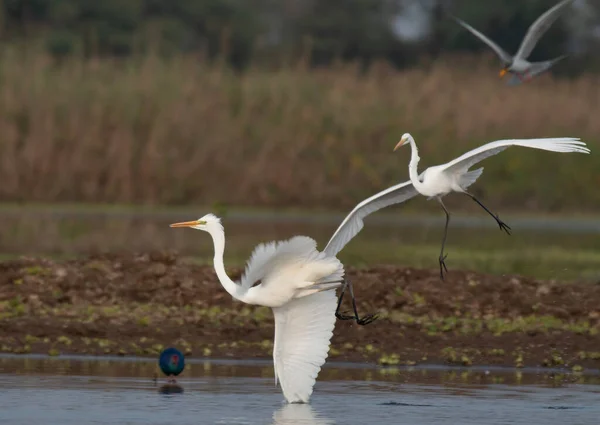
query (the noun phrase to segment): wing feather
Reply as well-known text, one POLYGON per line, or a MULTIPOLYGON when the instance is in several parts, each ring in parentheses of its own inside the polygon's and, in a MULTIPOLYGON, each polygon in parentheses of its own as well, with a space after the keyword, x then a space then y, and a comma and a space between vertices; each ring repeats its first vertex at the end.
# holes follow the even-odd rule
POLYGON ((287 240, 260 244, 256 246, 248 261, 243 275, 240 280, 240 286, 248 288, 260 280, 264 280, 277 266, 282 264, 293 257, 298 258, 300 253, 307 253, 316 252, 316 242, 311 238, 304 236, 297 236, 287 240))
POLYGON ((505 64, 511 63, 513 59, 511 55, 504 50, 498 45, 482 33, 471 26, 464 21, 454 16, 450 15, 454 20, 477 37, 495 51, 495 52, 505 64))
POLYGON ((590 151, 584 142, 581 142, 579 138, 538 138, 536 139, 514 139, 500 140, 488 143, 464 154, 446 164, 437 166, 438 170, 450 173, 464 172, 477 163, 506 149, 511 146, 520 146, 556 152, 570 152, 589 153, 590 151))
POLYGON ((335 324, 335 312, 337 301, 335 291, 325 291, 301 298, 295 299, 281 307, 273 308, 275 320, 275 334, 273 355, 276 382, 278 380, 287 401, 291 403, 307 403, 312 393, 317 376, 328 355, 330 342, 335 324))
POLYGON ((407 181, 384 190, 362 201, 346 216, 329 241, 323 252, 330 256, 336 256, 346 244, 360 232, 364 225, 363 220, 366 216, 386 207, 403 202, 417 195, 418 193, 410 181, 407 181))
POLYGON ((542 37, 561 14, 575 0, 563 0, 548 10, 537 19, 529 28, 515 56, 516 58, 525 59, 530 55, 538 41, 542 37))

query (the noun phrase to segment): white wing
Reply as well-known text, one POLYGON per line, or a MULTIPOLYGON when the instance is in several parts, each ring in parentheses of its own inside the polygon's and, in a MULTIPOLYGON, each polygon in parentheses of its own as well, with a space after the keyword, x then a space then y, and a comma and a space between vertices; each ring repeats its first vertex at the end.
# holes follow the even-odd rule
POLYGON ((455 20, 462 26, 473 34, 486 44, 493 49, 503 62, 507 64, 512 62, 513 58, 510 55, 494 42, 482 33, 477 30, 462 20, 453 16, 450 16, 455 20))
MULTIPOLYGON (((370 197, 359 203, 342 222, 329 241, 323 252, 330 256, 336 256, 351 239, 357 235, 364 226, 363 219, 370 214, 386 207, 403 202, 417 195, 418 193, 410 181, 393 186, 370 197)), ((422 179, 423 173, 418 177, 422 179)))
POLYGON ((537 139, 516 139, 500 140, 488 143, 465 154, 445 164, 435 167, 442 171, 452 173, 459 173, 464 172, 477 163, 506 149, 511 146, 520 146, 556 152, 569 152, 590 153, 590 151, 579 138, 541 138, 537 139))
POLYGON ((241 278, 240 283, 241 287, 250 287, 259 280, 264 279, 279 266, 294 258, 301 258, 303 254, 316 252, 316 242, 311 238, 304 236, 297 236, 285 241, 280 241, 257 245, 250 257, 247 263, 244 274, 241 278))
POLYGON ((317 376, 328 355, 330 341, 335 324, 335 311, 337 303, 337 297, 334 291, 324 291, 306 297, 295 299, 281 307, 273 308, 275 320, 275 334, 273 356, 274 360, 275 380, 279 382, 286 400, 291 403, 307 403, 312 393, 317 376))
POLYGON ((531 53, 538 41, 556 20, 560 15, 574 0, 563 0, 540 16, 529 28, 520 46, 518 51, 515 55, 515 58, 526 59, 531 53))

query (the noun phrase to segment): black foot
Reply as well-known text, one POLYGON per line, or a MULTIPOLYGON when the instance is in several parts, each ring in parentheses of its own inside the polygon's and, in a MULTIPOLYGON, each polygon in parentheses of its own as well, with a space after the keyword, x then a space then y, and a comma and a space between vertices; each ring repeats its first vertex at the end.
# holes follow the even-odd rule
POLYGON ((335 314, 336 318, 340 320, 354 320, 355 318, 355 316, 351 316, 341 313, 340 313, 336 311, 335 314))
POLYGON ((373 322, 379 318, 378 314, 370 314, 366 315, 361 318, 357 316, 352 316, 341 313, 336 312, 335 315, 337 319, 342 320, 355 320, 358 325, 364 326, 373 322))
POLYGON ((510 226, 509 226, 501 220, 500 220, 498 215, 497 214, 494 216, 499 226, 500 230, 504 230, 508 235, 511 235, 511 230, 510 226))
POLYGON ((444 270, 447 274, 448 270, 445 263, 445 259, 447 258, 447 254, 443 256, 441 254, 439 258, 440 272, 440 276, 442 281, 444 281, 444 270))
POLYGON ((366 315, 362 318, 357 319, 357 324, 362 326, 367 325, 373 322, 378 319, 379 316, 376 314, 369 314, 367 315, 366 315))
POLYGON ((359 317, 358 313, 352 285, 350 280, 346 279, 342 288, 338 301, 337 307, 335 313, 336 318, 340 320, 355 320, 357 324, 363 326, 368 324, 372 322, 377 319, 377 315, 373 314, 366 315, 362 318, 359 317), (350 293, 354 315, 352 316, 339 312, 341 305, 346 289, 348 289, 350 293))

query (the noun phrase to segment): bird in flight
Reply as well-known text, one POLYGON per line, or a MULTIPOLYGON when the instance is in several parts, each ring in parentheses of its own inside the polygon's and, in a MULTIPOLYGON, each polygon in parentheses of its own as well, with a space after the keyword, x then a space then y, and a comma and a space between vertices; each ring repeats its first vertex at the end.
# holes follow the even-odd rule
POLYGON ((400 147, 409 144, 411 148, 411 159, 408 167, 410 180, 388 189, 399 197, 403 196, 407 200, 419 194, 438 201, 445 213, 446 219, 439 260, 440 276, 444 281, 444 273, 447 269, 445 262, 444 248, 446 240, 450 215, 442 200, 444 196, 452 192, 462 193, 467 195, 493 217, 500 229, 510 234, 510 227, 499 218, 497 214, 492 213, 483 203, 466 190, 481 176, 484 167, 469 171, 469 168, 486 158, 497 154, 512 146, 518 146, 563 153, 569 152, 590 153, 589 149, 577 138, 549 138, 500 140, 491 142, 472 150, 445 164, 430 167, 418 175, 417 167, 420 160, 417 147, 413 137, 409 133, 405 133, 395 147, 394 151, 400 147))
POLYGON ((531 80, 535 76, 545 72, 558 62, 568 55, 562 55, 549 60, 537 62, 529 62, 527 59, 540 39, 561 14, 575 1, 573 0, 563 0, 540 16, 529 28, 516 54, 512 56, 485 35, 457 17, 451 16, 454 20, 477 37, 495 51, 503 63, 503 67, 499 73, 500 77, 504 77, 508 72, 513 75, 509 82, 510 86, 531 80))

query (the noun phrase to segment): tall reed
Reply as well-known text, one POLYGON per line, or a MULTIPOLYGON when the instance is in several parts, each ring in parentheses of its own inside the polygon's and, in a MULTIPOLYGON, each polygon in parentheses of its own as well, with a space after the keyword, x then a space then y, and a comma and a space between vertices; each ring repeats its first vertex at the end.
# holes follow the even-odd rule
POLYGON ((404 132, 411 132, 419 144, 424 167, 446 161, 485 142, 500 138, 576 136, 586 140, 593 151, 591 156, 544 153, 515 148, 485 162, 485 175, 473 189, 509 209, 599 209, 600 160, 598 155, 600 75, 587 75, 575 80, 558 80, 547 74, 528 84, 510 88, 497 78, 497 70, 488 59, 441 58, 420 68, 399 72, 379 63, 364 75, 354 65, 336 65, 326 69, 308 70, 302 67, 273 70, 254 68, 240 75, 190 56, 161 59, 153 55, 129 59, 71 59, 58 64, 42 53, 4 48, 0 53, 0 201, 93 202, 168 204, 208 204, 216 202, 255 206, 321 206, 345 209, 372 193, 407 178, 408 150, 392 153, 393 146, 404 132))

